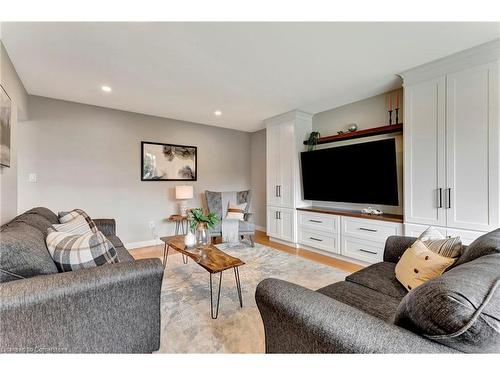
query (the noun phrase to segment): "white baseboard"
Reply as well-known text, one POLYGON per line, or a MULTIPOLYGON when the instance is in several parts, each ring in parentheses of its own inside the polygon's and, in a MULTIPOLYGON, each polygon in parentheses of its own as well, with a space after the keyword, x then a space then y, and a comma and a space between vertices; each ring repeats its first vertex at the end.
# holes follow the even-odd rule
POLYGON ((267 230, 266 228, 261 226, 255 225, 255 229, 263 232, 266 232, 267 230))
POLYGON ((291 247, 298 248, 298 244, 291 242, 286 241, 272 237, 270 235, 269 240, 272 242, 274 242, 291 247))
POLYGON ((149 240, 134 242, 132 242, 124 244, 125 248, 129 250, 132 249, 146 247, 153 246, 157 246, 162 244, 162 241, 158 239, 151 239, 153 240, 149 240))

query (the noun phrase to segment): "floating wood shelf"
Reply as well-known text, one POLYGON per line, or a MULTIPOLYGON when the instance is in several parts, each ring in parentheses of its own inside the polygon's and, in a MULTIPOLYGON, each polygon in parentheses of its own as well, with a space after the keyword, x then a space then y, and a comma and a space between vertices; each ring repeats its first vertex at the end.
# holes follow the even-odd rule
MULTIPOLYGON (((400 124, 379 126, 379 127, 372 128, 360 130, 353 132, 347 132, 343 134, 335 135, 331 136, 321 137, 318 139, 317 144, 322 144, 335 142, 365 137, 386 134, 397 133, 403 131, 403 125, 401 122, 400 124)), ((307 146, 307 141, 304 141, 303 144, 307 146)))

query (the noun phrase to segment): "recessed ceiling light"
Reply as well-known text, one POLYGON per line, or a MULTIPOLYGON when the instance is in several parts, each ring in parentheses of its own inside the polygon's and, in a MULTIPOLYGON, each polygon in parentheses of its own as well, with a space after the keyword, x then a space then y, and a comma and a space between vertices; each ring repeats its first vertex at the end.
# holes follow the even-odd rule
POLYGON ((101 87, 102 91, 106 92, 110 92, 112 91, 111 87, 107 86, 103 86, 101 87))
POLYGON ((217 111, 214 111, 214 114, 217 116, 221 116, 222 114, 223 113, 219 110, 215 110, 217 111))

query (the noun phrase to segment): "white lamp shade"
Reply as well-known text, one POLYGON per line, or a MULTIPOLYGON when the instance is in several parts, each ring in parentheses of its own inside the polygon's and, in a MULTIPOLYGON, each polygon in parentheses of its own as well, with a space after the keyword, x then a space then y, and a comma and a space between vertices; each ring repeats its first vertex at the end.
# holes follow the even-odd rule
POLYGON ((193 186, 186 185, 182 185, 180 186, 176 186, 175 189, 175 193, 176 199, 182 200, 191 199, 193 198, 193 186))

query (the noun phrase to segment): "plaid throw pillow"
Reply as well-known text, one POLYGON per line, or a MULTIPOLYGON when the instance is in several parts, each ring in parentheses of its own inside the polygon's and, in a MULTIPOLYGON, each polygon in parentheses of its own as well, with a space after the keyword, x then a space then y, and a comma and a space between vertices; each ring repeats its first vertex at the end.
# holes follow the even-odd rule
POLYGON ((79 269, 90 268, 110 263, 118 263, 116 251, 111 243, 101 232, 97 231, 96 233, 92 232, 82 235, 78 235, 65 232, 58 232, 49 227, 46 241, 49 252, 60 272, 74 271, 79 269))
MULTIPOLYGON (((98 231, 96 226, 92 219, 81 209, 75 209, 69 212, 59 212, 58 215, 60 224, 65 224, 71 221, 79 218, 84 220, 87 223, 89 230, 95 233, 98 231)), ((56 229, 62 231, 66 231, 70 232, 70 230, 56 229)), ((74 227, 74 225, 71 225, 65 229, 74 227)), ((77 234, 79 233, 74 233, 77 234)))

